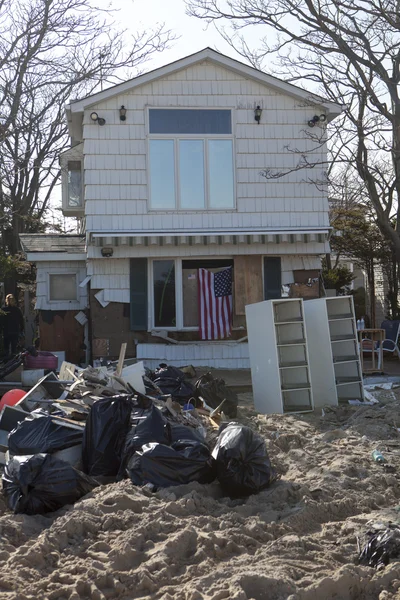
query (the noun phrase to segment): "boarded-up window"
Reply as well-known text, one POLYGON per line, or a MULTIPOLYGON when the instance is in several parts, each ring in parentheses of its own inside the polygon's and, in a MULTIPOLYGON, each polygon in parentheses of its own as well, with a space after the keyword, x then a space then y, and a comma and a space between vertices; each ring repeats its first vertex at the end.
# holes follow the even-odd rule
POLYGON ((77 301, 77 285, 76 274, 49 274, 49 301, 77 301))
POLYGON ((262 270, 262 258, 258 255, 250 255, 248 256, 239 256, 235 257, 235 291, 234 306, 236 315, 244 315, 246 305, 262 301, 263 297, 262 270))

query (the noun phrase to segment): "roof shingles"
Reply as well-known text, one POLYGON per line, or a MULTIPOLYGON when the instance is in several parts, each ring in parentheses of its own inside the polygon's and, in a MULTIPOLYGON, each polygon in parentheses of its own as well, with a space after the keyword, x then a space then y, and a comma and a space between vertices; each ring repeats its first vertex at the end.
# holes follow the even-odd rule
POLYGON ((79 235, 46 234, 19 234, 22 250, 27 253, 35 253, 52 252, 74 254, 79 253, 85 253, 85 236, 79 235))

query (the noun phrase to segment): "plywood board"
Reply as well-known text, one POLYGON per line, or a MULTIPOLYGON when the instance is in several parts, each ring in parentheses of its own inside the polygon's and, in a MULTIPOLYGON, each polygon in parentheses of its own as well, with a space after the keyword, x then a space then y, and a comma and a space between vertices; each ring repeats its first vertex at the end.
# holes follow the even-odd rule
POLYGON ((235 257, 234 266, 234 278, 235 294, 234 303, 236 315, 245 315, 245 305, 263 301, 262 261, 261 255, 250 255, 248 256, 239 256, 235 257))

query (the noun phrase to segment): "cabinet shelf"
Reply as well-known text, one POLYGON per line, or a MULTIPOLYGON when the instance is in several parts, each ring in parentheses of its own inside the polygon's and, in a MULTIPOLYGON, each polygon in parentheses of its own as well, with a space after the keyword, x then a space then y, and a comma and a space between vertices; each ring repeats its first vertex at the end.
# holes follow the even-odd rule
POLYGON ((284 363, 280 363, 279 368, 282 369, 286 369, 300 367, 304 367, 308 365, 309 364, 305 361, 298 361, 300 362, 295 362, 289 363, 291 362, 284 363))
POLYGON ((353 315, 350 313, 343 313, 345 314, 329 315, 328 316, 328 321, 345 320, 349 319, 353 319, 353 315))
POLYGON ((285 405, 285 413, 301 413, 312 412, 313 408, 309 405, 285 405))
POLYGON ((283 343, 278 343, 277 345, 278 347, 296 345, 305 345, 306 341, 303 337, 302 339, 293 340, 289 340, 283 343))
POLYGON ((313 403, 308 354, 306 325, 303 298, 286 298, 267 301, 246 305, 246 320, 248 333, 254 404, 257 411, 264 414, 295 412, 308 412, 313 410, 313 403))
POLYGON ((335 343, 343 341, 353 340, 355 339, 355 335, 353 334, 343 334, 339 335, 330 335, 331 343, 335 343))
POLYGON ((352 362, 358 362, 358 357, 354 355, 350 355, 348 356, 343 356, 333 357, 333 363, 336 364, 352 362))
POLYGON ((286 392, 290 392, 299 390, 303 390, 310 389, 312 384, 305 382, 302 383, 294 384, 283 384, 281 385, 281 389, 286 392))
POLYGON ((363 399, 364 395, 359 355, 353 299, 350 295, 337 297, 311 300, 304 303, 305 318, 307 331, 310 371, 311 383, 315 406, 320 407, 327 405, 336 406, 343 401, 343 397, 363 399))
POLYGON ((340 378, 336 378, 336 386, 340 386, 358 383, 362 382, 360 377, 338 377, 340 378))
POLYGON ((301 317, 295 317, 297 318, 293 318, 286 320, 275 321, 275 325, 289 324, 296 323, 301 323, 303 322, 303 318, 301 317))

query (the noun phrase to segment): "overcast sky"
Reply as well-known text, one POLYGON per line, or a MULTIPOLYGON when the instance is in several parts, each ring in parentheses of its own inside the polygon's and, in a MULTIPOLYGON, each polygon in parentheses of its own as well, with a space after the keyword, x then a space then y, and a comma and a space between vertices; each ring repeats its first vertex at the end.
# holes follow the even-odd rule
POLYGON ((154 56, 148 66, 148 70, 159 67, 196 52, 208 46, 234 58, 240 58, 230 45, 225 42, 213 25, 208 26, 204 21, 186 15, 186 9, 184 0, 110 0, 111 7, 119 10, 117 16, 122 26, 133 31, 149 30, 157 23, 164 22, 167 29, 172 30, 178 38, 169 50, 154 56))

